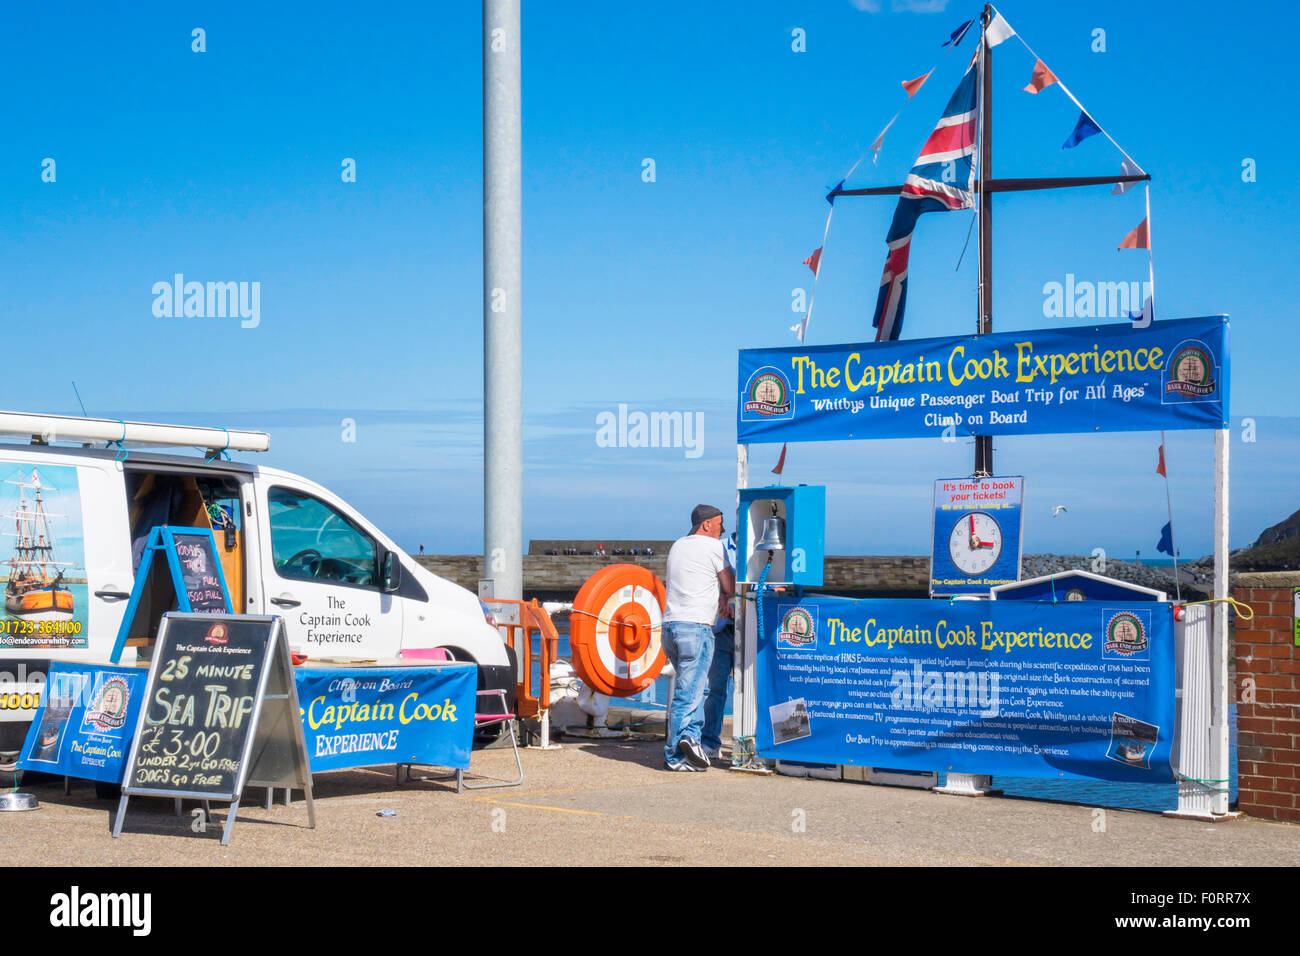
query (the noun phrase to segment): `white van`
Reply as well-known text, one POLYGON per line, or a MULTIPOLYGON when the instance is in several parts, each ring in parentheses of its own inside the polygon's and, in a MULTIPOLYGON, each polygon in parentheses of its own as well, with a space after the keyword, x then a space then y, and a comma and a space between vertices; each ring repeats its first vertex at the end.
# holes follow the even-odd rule
MULTIPOLYGON (((222 450, 266 450, 270 441, 264 433, 0 412, 0 451, 0 563, 6 570, 4 611, 0 616, 0 769, 11 767, 31 722, 50 660, 107 661, 113 650, 150 528, 159 525, 211 528, 235 612, 282 615, 290 646, 312 657, 391 658, 405 650, 444 647, 454 659, 477 663, 480 689, 504 688, 513 707, 516 691, 515 655, 487 616, 477 596, 421 567, 362 515, 320 485, 292 473, 223 459, 222 450), (196 456, 140 451, 146 446, 186 446, 207 450, 196 456)), ((129 664, 148 654, 162 614, 176 606, 164 579, 141 602, 120 663, 129 664)))

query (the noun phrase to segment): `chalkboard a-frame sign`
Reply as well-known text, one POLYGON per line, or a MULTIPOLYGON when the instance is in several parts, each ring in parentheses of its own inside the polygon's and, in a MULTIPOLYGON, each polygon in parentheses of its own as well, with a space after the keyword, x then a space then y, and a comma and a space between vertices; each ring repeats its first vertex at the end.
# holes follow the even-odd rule
POLYGON ((135 578, 129 602, 122 620, 110 661, 119 662, 143 595, 148 584, 155 556, 161 553, 166 559, 179 610, 186 612, 232 614, 233 610, 213 534, 208 528, 178 527, 162 525, 151 529, 135 578))
POLYGON ((230 801, 221 844, 227 845, 245 786, 280 787, 304 790, 311 827, 316 826, 309 765, 283 621, 279 616, 177 613, 164 614, 128 759, 113 836, 119 837, 130 795, 200 799, 230 801))

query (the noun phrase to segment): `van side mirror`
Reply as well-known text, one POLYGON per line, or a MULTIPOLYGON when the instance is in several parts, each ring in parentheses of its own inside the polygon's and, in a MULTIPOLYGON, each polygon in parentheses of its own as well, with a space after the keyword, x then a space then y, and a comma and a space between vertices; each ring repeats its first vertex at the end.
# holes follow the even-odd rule
POLYGON ((385 551, 382 563, 382 592, 387 593, 395 592, 400 588, 401 580, 401 564, 397 553, 390 551, 385 551))

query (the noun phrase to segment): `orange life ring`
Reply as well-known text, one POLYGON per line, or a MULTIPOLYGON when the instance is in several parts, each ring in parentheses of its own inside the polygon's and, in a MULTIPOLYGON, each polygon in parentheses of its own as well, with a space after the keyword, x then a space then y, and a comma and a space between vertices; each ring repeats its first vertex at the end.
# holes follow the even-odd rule
POLYGON ((614 564, 603 568, 587 579, 574 600, 570 621, 570 642, 574 667, 580 679, 597 692, 614 697, 632 696, 650 687, 667 663, 660 642, 665 595, 665 586, 652 571, 640 565, 614 564))

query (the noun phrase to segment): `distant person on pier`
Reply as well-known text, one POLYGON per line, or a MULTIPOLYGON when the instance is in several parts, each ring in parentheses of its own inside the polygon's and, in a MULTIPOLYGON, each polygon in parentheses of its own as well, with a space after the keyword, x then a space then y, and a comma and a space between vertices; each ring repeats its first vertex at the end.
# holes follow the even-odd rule
POLYGON ((700 743, 703 723, 703 706, 714 648, 713 625, 719 616, 730 616, 730 600, 735 590, 735 576, 728 564, 720 537, 724 531, 722 512, 712 505, 700 504, 691 513, 691 532, 673 544, 667 556, 666 595, 662 634, 662 647, 676 674, 665 745, 665 765, 671 771, 703 771, 709 768, 709 759, 700 743))

